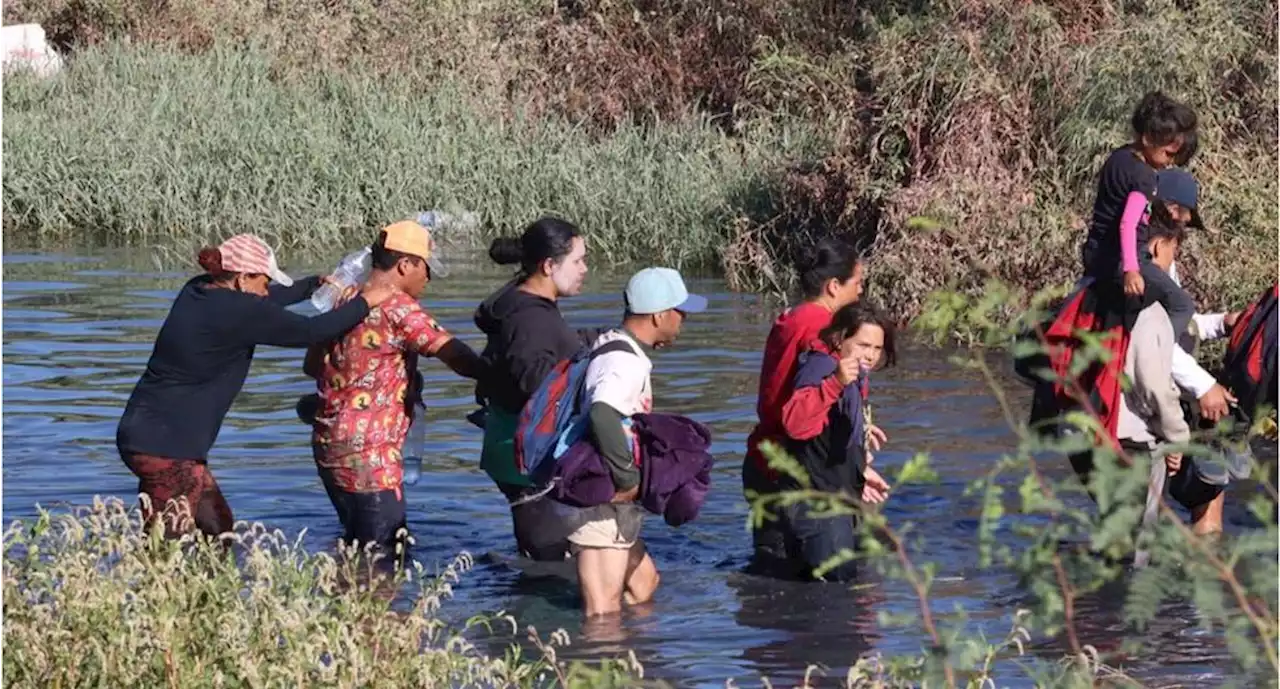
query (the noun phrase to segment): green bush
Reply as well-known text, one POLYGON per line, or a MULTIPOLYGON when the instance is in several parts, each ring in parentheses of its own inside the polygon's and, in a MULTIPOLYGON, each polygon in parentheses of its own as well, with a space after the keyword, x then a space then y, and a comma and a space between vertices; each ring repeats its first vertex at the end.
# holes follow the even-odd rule
POLYGON ((4 7, 7 21, 42 21, 54 42, 73 52, 71 73, 49 92, 14 82, 5 91, 10 154, 4 182, 7 235, 27 242, 39 232, 84 241, 149 242, 253 227, 288 236, 309 208, 322 230, 369 228, 427 202, 472 205, 504 231, 546 208, 578 219, 613 258, 718 263, 735 288, 787 290, 795 250, 832 233, 875 248, 871 294, 903 320, 919 313, 927 294, 942 287, 976 295, 989 277, 1032 290, 1073 280, 1098 170, 1108 149, 1126 141, 1129 112, 1143 92, 1159 87, 1195 105, 1202 118, 1201 154, 1193 163, 1210 229, 1193 239, 1181 272, 1205 308, 1236 308, 1275 277, 1277 132, 1276 3, 1263 1, 879 0, 856 4, 791 0, 571 0, 219 2, 128 0, 16 0, 4 7), (134 162, 144 133, 185 158, 134 162), (164 100, 104 95, 161 81, 164 100), (201 163, 210 179, 168 168, 201 163))

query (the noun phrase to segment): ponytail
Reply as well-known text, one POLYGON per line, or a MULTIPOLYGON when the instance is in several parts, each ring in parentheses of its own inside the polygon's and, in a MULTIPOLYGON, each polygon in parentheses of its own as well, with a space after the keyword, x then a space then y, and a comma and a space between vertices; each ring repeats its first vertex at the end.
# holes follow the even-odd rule
POLYGON ((216 279, 224 277, 229 273, 223 269, 221 251, 215 247, 204 247, 199 252, 197 256, 197 262, 210 276, 216 279))
POLYGON ((492 261, 500 265, 513 265, 521 262, 523 255, 520 239, 515 237, 498 237, 491 242, 488 253, 492 261))
POLYGON ((500 237, 492 241, 489 250, 489 256, 496 263, 503 265, 520 264, 520 278, 527 278, 537 273, 546 260, 560 261, 572 251, 574 239, 582 235, 580 230, 568 221, 549 216, 545 216, 527 226, 520 237, 500 237))

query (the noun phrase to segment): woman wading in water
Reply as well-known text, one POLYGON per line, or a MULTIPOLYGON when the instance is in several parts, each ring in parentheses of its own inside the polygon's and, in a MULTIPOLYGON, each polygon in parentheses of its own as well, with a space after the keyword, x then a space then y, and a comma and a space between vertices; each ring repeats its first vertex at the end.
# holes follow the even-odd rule
MULTIPOLYGON (((520 236, 494 239, 488 254, 497 264, 519 264, 518 275, 485 300, 476 311, 475 323, 488 338, 482 356, 489 364, 488 374, 478 382, 477 395, 487 406, 481 465, 510 502, 517 503, 529 487, 529 480, 517 470, 514 453, 514 438, 520 410, 554 366, 594 340, 599 331, 576 331, 569 326, 558 309, 558 299, 580 294, 587 272, 585 241, 576 225, 560 219, 545 216, 529 225, 520 236)), ((516 541, 522 555, 538 560, 565 560, 568 550, 567 534, 553 535, 538 527, 548 501, 538 500, 511 506, 516 541)))
POLYGON ((302 348, 334 338, 360 323, 373 307, 394 294, 391 288, 373 288, 330 313, 310 318, 288 311, 285 307, 309 297, 322 282, 315 276, 295 282, 278 269, 273 250, 256 236, 241 233, 218 246, 202 249, 197 259, 206 272, 189 280, 181 289, 159 333, 146 368, 129 399, 117 431, 117 445, 123 461, 139 479, 139 492, 150 498, 143 511, 149 523, 162 509, 167 534, 172 537, 189 531, 193 525, 206 535, 215 536, 232 530, 234 517, 207 465, 207 457, 233 400, 243 387, 257 344, 302 348))

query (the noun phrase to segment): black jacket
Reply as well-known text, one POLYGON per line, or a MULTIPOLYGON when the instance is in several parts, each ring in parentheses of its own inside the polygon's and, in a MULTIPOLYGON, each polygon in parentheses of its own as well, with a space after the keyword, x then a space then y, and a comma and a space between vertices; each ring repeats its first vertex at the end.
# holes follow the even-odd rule
POLYGON ((159 333, 146 368, 129 399, 117 430, 117 446, 122 453, 138 453, 174 459, 204 460, 234 399, 244 385, 257 344, 300 348, 332 339, 360 323, 370 311, 366 301, 359 297, 330 312, 311 318, 286 310, 285 306, 308 297, 319 284, 316 277, 296 281, 292 287, 273 285, 267 298, 229 289, 209 287, 209 276, 198 276, 182 287, 159 333))
POLYGON ((474 319, 476 325, 488 337, 482 356, 488 364, 488 374, 477 382, 477 397, 484 403, 491 404, 517 415, 545 377, 558 362, 571 356, 598 336, 599 330, 574 330, 566 322, 554 301, 522 291, 518 280, 512 280, 486 299, 477 309, 474 319))

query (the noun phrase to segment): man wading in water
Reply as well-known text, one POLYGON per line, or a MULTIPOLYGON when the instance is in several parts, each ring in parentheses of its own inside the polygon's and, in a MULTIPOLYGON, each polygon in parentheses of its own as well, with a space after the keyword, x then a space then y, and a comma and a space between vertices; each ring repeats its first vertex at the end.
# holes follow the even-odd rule
POLYGON ((557 514, 577 526, 567 538, 575 555, 585 615, 592 617, 620 612, 624 601, 632 605, 650 601, 660 581, 656 565, 639 537, 645 508, 635 501, 640 493, 641 471, 637 466, 629 423, 632 416, 652 411, 651 361, 647 352, 674 343, 688 314, 704 312, 708 302, 702 296, 689 294, 679 273, 669 268, 648 268, 635 273, 625 290, 626 310, 621 327, 602 334, 591 347, 597 351, 614 342, 624 343, 628 350, 604 352, 593 358, 585 374, 584 395, 589 404, 589 432, 610 472, 616 492, 613 504, 581 509, 565 506, 557 514))
POLYGON ((321 478, 344 529, 343 540, 386 547, 395 546, 407 524, 402 484, 402 447, 413 419, 413 408, 421 396, 420 384, 411 385, 420 355, 437 357, 458 374, 475 380, 483 373, 484 363, 468 345, 452 337, 417 302, 433 275, 444 268, 433 254, 434 245, 427 228, 407 220, 386 227, 372 248, 372 267, 368 285, 392 287, 396 294, 371 312, 362 323, 340 339, 309 351, 304 370, 317 380, 320 403, 313 427, 313 455, 321 478))

